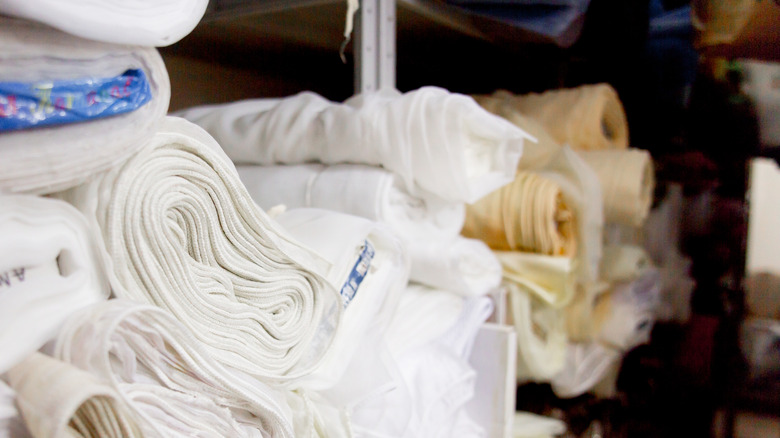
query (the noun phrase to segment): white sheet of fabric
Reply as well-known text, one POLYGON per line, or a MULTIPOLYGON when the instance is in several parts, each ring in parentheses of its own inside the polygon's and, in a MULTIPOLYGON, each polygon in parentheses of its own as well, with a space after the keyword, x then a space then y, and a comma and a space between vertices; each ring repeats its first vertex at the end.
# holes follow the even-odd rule
POLYGON ((513 438, 551 438, 566 433, 567 427, 563 421, 551 417, 547 417, 527 412, 520 411, 515 413, 513 432, 512 434, 513 438))
POLYGON ((4 0, 0 5, 0 13, 40 22, 68 33, 88 39, 111 43, 147 46, 167 46, 177 42, 192 31, 205 13, 208 0, 102 0, 98 2, 85 2, 77 0, 4 0))
POLYGON ((16 402, 16 392, 11 388, 2 380, 0 380, 0 438, 32 438, 18 409, 16 402))
POLYGON ((623 353, 619 351, 596 342, 584 342, 582 343, 570 343, 566 348, 566 356, 564 369, 552 379, 551 386, 557 397, 564 398, 573 398, 586 393, 602 380, 613 364, 621 359, 623 353))
POLYGON ((332 263, 329 271, 320 273, 341 293, 344 310, 338 329, 332 328, 336 333, 322 361, 312 374, 295 383, 310 390, 321 390, 333 386, 342 376, 371 324, 386 326, 392 318, 402 292, 407 286, 409 275, 409 261, 401 241, 385 226, 360 217, 326 210, 309 208, 297 208, 278 215, 276 219, 293 237, 332 263), (354 272, 366 275, 360 281, 350 274, 354 272), (370 258, 360 256, 366 251, 372 251, 370 258))
POLYGON ((120 299, 114 299, 89 308, 70 319, 58 337, 54 348, 56 356, 106 381, 126 401, 139 411, 153 430, 145 430, 146 436, 271 437, 292 437, 291 414, 282 393, 241 372, 224 367, 212 359, 197 339, 167 312, 159 308, 120 299))
POLYGON ((17 403, 31 435, 37 438, 110 437, 143 437, 150 429, 145 429, 144 420, 136 410, 122 399, 118 392, 107 382, 70 364, 36 352, 8 372, 8 380, 11 386, 15 390, 17 403))
POLYGON ((250 100, 227 104, 192 108, 178 113, 208 130, 225 149, 229 157, 238 164, 297 164, 316 161, 328 164, 343 163, 358 163, 379 165, 399 175, 410 193, 418 196, 420 190, 454 202, 473 202, 512 180, 528 134, 504 120, 485 111, 472 98, 435 87, 425 87, 402 94, 392 89, 355 96, 340 104, 329 101, 314 93, 304 92, 287 98, 250 100))
POLYGON ((97 245, 90 232, 87 221, 80 212, 63 201, 26 195, 0 195, 0 254, 0 363, 0 375, 54 338, 68 316, 79 309, 104 300, 109 296, 109 286, 98 255, 97 245))
POLYGON ((561 308, 569 304, 572 300, 576 291, 576 273, 574 259, 570 257, 552 256, 514 251, 495 251, 494 253, 502 265, 504 279, 529 292, 549 305, 555 308, 561 308))
POLYGON ((95 180, 61 195, 85 212, 100 232, 113 293, 118 297, 154 304, 168 310, 203 342, 217 361, 258 377, 276 380, 289 380, 309 373, 325 351, 341 317, 339 293, 317 273, 326 270, 328 263, 296 241, 252 201, 230 161, 206 132, 185 120, 171 117, 165 119, 162 127, 137 155, 95 180))
POLYGON ((508 292, 508 298, 510 306, 510 322, 515 326, 517 337, 517 378, 519 382, 532 381, 547 382, 563 368, 567 339, 563 317, 563 312, 559 309, 555 309, 512 282, 505 282, 508 292))
POLYGON ((580 155, 596 173, 602 185, 606 221, 640 227, 647 218, 653 199, 655 187, 655 176, 652 158, 649 152, 641 149, 629 148, 630 149, 617 150, 579 151, 580 155))
MULTIPOLYGON (((65 125, 6 132, 0 134, 0 191, 25 192, 40 194, 63 190, 83 182, 99 172, 116 166, 136 152, 154 132, 167 111, 170 98, 170 86, 168 74, 162 59, 154 48, 116 45, 94 42, 69 35, 42 25, 21 20, 0 17, 0 81, 44 82, 55 80, 119 75, 128 69, 142 69, 149 82, 152 99, 143 106, 132 112, 102 119, 65 125)), ((37 2, 17 2, 32 5, 37 2)))
POLYGON ((611 282, 625 282, 635 280, 645 271, 653 266, 652 262, 648 254, 642 247, 631 245, 606 245, 603 250, 603 255, 601 267, 601 279, 611 282))

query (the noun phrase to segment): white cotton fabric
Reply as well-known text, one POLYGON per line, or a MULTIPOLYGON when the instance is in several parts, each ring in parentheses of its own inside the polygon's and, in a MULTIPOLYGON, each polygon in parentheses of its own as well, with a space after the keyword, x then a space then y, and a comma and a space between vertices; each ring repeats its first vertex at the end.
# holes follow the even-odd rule
POLYGON ((576 283, 576 273, 574 259, 570 257, 552 256, 514 251, 495 251, 494 253, 502 265, 504 280, 512 283, 535 296, 554 308, 563 308, 571 302, 577 290, 576 283))
MULTIPOLYGON (((41 25, 21 20, 0 17, 0 81, 45 81, 118 75, 129 69, 142 69, 149 81, 152 99, 143 106, 132 112, 102 119, 70 124, 2 133, 0 137, 0 191, 23 192, 41 194, 67 189, 83 182, 99 172, 114 167, 135 153, 154 132, 167 111, 170 98, 170 82, 163 60, 154 48, 106 44, 81 39, 41 25)), ((33 6, 36 2, 22 1, 17 3, 33 6)))
POLYGON ((296 239, 331 262, 330 270, 320 273, 341 293, 344 310, 338 329, 332 328, 336 333, 322 361, 314 372, 298 381, 296 385, 312 390, 322 390, 333 386, 342 376, 359 347, 370 326, 386 327, 393 315, 402 292, 407 286, 409 275, 409 261, 401 241, 386 227, 363 218, 321 209, 301 208, 289 210, 277 216, 276 220, 296 239), (355 270, 366 273, 360 284, 353 284, 354 280, 349 276, 355 270), (369 260, 360 257, 367 245, 374 255, 369 260))
POLYGON ((224 148, 228 156, 238 164, 297 164, 309 162, 334 163, 357 163, 379 165, 399 175, 408 191, 416 196, 425 191, 448 201, 473 202, 512 180, 526 139, 531 138, 524 131, 482 109, 472 98, 435 87, 425 87, 402 94, 392 89, 355 96, 340 104, 329 101, 314 93, 306 92, 282 99, 249 100, 228 104, 192 108, 178 113, 209 131, 224 148))
POLYGON ((191 32, 205 13, 208 0, 104 0, 87 2, 76 0, 4 0, 0 5, 0 13, 40 22, 68 33, 88 39, 111 43, 147 46, 168 46, 178 41, 191 32))
POLYGON ((36 438, 109 437, 119 438, 147 436, 144 421, 136 410, 125 402, 113 387, 102 379, 69 364, 36 352, 8 372, 8 381, 16 393, 16 400, 30 434, 36 438))
POLYGON ((325 351, 341 316, 338 294, 319 274, 328 263, 296 241, 254 204, 240 181, 233 165, 205 131, 182 119, 166 118, 161 128, 137 155, 90 183, 60 195, 84 211, 100 232, 113 293, 118 297, 156 305, 169 311, 202 341, 216 361, 261 378, 289 380, 309 373, 325 351))
POLYGON ((68 316, 79 309, 104 300, 108 297, 109 287, 99 257, 96 243, 92 238, 86 219, 78 210, 60 200, 24 195, 0 195, 0 255, 0 353, 0 375, 52 339, 68 316))
POLYGON ((512 438, 550 438, 564 434, 567 430, 566 423, 558 419, 539 415, 528 412, 519 411, 515 413, 513 427, 512 438))
POLYGON ((0 380, 0 438, 32 438, 18 409, 16 401, 16 392, 11 388, 2 380, 0 380))
POLYGON ((262 437, 293 437, 289 410, 282 394, 248 375, 222 366, 212 359, 197 340, 167 312, 158 308, 121 299, 114 299, 89 308, 72 318, 59 334, 54 347, 55 356, 106 381, 129 404, 139 411, 148 425, 145 436, 262 437))

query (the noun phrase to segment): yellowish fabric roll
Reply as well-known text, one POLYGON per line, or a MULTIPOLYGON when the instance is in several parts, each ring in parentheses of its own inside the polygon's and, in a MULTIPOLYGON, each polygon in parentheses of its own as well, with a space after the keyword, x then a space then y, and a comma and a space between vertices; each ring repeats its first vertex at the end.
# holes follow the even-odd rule
MULTIPOLYGON (((504 100, 498 113, 496 106, 485 108, 511 121, 515 112, 535 120, 544 128, 557 143, 570 145, 574 149, 589 150, 612 149, 626 149, 629 143, 628 126, 625 111, 617 93, 609 84, 583 85, 575 88, 550 90, 543 93, 532 93, 524 95, 515 95, 503 90, 498 91, 491 96, 495 99, 504 100)), ((474 98, 481 104, 487 100, 478 96, 474 98)))
POLYGON ((655 178, 652 157, 646 150, 631 148, 623 150, 578 151, 580 155, 596 173, 602 185, 604 204, 604 214, 606 222, 616 223, 633 226, 641 226, 647 217, 651 207, 655 185, 655 178))
POLYGON ((556 256, 573 256, 576 251, 576 228, 574 215, 565 202, 560 188, 557 183, 537 173, 521 171, 517 173, 514 181, 473 204, 467 206, 467 217, 461 234, 467 237, 478 238, 486 242, 493 249, 500 250, 523 251, 556 256))
POLYGON ((570 340, 577 342, 588 342, 593 340, 597 332, 597 328, 603 324, 604 316, 605 312, 610 309, 607 307, 602 307, 597 312, 597 307, 600 301, 600 297, 609 290, 609 284, 602 282, 577 282, 577 289, 572 300, 569 305, 564 308, 566 332, 570 340))
POLYGON ((753 14, 757 0, 732 0, 728 1, 718 0, 693 0, 692 5, 691 21, 695 30, 695 42, 698 47, 732 43, 738 37, 753 14))
POLYGON ((493 251, 502 265, 504 282, 510 282, 522 289, 534 295, 548 305, 555 308, 562 308, 570 303, 576 290, 576 272, 574 259, 570 257, 551 256, 515 251, 493 251))

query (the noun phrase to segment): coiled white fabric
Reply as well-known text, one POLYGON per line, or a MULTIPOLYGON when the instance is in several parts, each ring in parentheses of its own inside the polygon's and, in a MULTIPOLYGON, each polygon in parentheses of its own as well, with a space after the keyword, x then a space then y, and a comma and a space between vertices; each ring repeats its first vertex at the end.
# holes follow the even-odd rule
POLYGON ((93 220, 95 228, 100 230, 113 292, 116 296, 156 305, 167 309, 203 342, 217 361, 261 378, 287 380, 307 374, 316 364, 333 336, 329 329, 337 326, 341 315, 337 292, 319 274, 327 263, 298 243, 254 204, 240 181, 233 165, 206 132, 183 119, 166 118, 161 128, 139 153, 123 164, 90 183, 60 195, 77 206, 93 220))
POLYGON ((92 236, 86 220, 80 212, 63 201, 26 195, 0 195, 0 287, 0 375, 52 339, 68 316, 79 309, 104 300, 108 297, 109 287, 99 258, 97 245, 92 236))
POLYGON ((149 430, 144 428, 144 420, 134 408, 126 403, 118 393, 108 382, 69 364, 36 352, 8 372, 9 383, 16 393, 16 400, 30 434, 37 438, 107 437, 112 438, 142 438, 149 430))
POLYGON ((131 405, 142 414, 147 424, 146 436, 273 437, 292 437, 291 415, 282 394, 248 375, 222 366, 211 358, 200 343, 177 321, 167 312, 159 308, 122 299, 114 299, 89 308, 70 319, 57 338, 54 348, 55 356, 105 380, 131 405))
POLYGON ((249 100, 228 104, 192 108, 178 113, 183 117, 197 123, 214 136, 235 163, 244 164, 356 163, 379 165, 399 175, 410 193, 418 195, 420 189, 448 201, 473 202, 512 180, 526 139, 530 137, 522 130, 482 109, 472 98, 434 87, 423 88, 402 94, 392 89, 353 97, 341 104, 331 102, 311 92, 306 92, 282 99, 249 100))
POLYGON ((168 46, 178 41, 191 32, 205 13, 208 0, 106 0, 87 2, 75 0, 4 0, 0 5, 0 13, 41 22, 68 33, 88 39, 112 43, 148 46, 168 46))
MULTIPOLYGON (((0 81, 43 82, 57 80, 119 75, 128 69, 142 69, 149 82, 152 99, 135 111, 103 119, 65 125, 8 132, 0 134, 0 191, 46 193, 67 189, 83 182, 97 173, 114 167, 135 153, 156 130, 160 120, 167 111, 170 98, 170 86, 168 74, 162 59, 154 48, 114 45, 89 41, 63 33, 45 26, 21 20, 0 17, 0 81)), ((18 2, 31 5, 36 2, 18 2)))

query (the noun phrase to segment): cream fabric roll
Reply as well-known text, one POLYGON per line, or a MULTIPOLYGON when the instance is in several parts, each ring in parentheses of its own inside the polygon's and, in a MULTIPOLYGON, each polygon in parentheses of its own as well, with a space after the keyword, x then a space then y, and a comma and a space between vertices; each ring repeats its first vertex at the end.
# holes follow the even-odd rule
POLYGON ((549 256, 513 251, 497 251, 493 252, 502 265, 504 280, 514 283, 515 285, 555 308, 562 308, 571 302, 577 290, 575 263, 573 258, 549 256))
POLYGON ((471 205, 467 206, 466 220, 462 232, 464 236, 483 239, 491 248, 498 250, 517 250, 557 256, 573 256, 576 251, 576 228, 574 215, 566 203, 561 189, 554 181, 532 172, 519 171, 513 182, 490 194, 471 205))
POLYGON ((63 323, 71 314, 79 309, 104 300, 109 296, 109 286, 98 255, 97 243, 93 239, 86 220, 80 212, 63 201, 25 195, 0 195, 0 254, 0 353, 0 375, 54 338, 63 323))
POLYGON ((622 150, 581 151, 580 155, 596 173, 602 185, 604 198, 605 221, 633 226, 641 226, 647 217, 652 203, 655 187, 655 177, 652 158, 647 151, 633 148, 622 150))
POLYGON ((321 363, 313 373, 296 382, 296 386, 312 390, 323 390, 331 387, 340 380, 367 333, 369 326, 386 327, 392 318, 402 292, 407 286, 409 275, 409 260, 401 241, 386 227, 363 218, 321 209, 300 208, 290 210, 277 216, 276 220, 296 239, 316 251, 332 264, 328 272, 320 273, 340 292, 344 310, 338 329, 334 327, 335 335, 321 363))
POLYGON ((89 308, 70 319, 59 335, 54 348, 55 356, 105 380, 130 404, 136 408, 157 431, 153 436, 266 437, 292 437, 291 414, 282 393, 241 372, 222 366, 211 358, 200 342, 166 311, 159 308, 122 299, 114 299, 89 308))
POLYGON ((11 388, 2 380, 0 380, 0 437, 5 438, 31 438, 30 432, 28 431, 17 405, 16 400, 16 392, 11 388))
POLYGON ((390 90, 355 96, 340 104, 329 101, 309 91, 283 99, 249 100, 228 104, 194 108, 178 113, 208 130, 225 149, 229 157, 238 164, 296 164, 315 161, 328 164, 341 163, 357 163, 379 165, 399 175, 410 193, 418 195, 420 190, 454 202, 473 202, 512 180, 525 140, 530 137, 522 130, 482 109, 472 98, 434 87, 425 87, 404 94, 390 90))
POLYGON ((98 2, 86 2, 75 0, 5 0, 0 6, 0 13, 41 22, 68 33, 88 39, 112 43, 148 46, 168 46, 178 41, 191 32, 205 13, 208 0, 102 0, 98 2))
POLYGON ((170 85, 167 71, 162 59, 155 49, 98 43, 71 36, 45 26, 21 20, 0 17, 0 81, 46 82, 61 79, 71 79, 119 75, 129 69, 140 69, 146 74, 153 97, 149 102, 135 111, 103 119, 72 124, 1 133, 0 138, 0 191, 46 193, 67 189, 85 181, 97 173, 116 166, 136 152, 154 132, 167 111, 170 97, 170 85))
POLYGON ((518 349, 517 372, 517 379, 521 382, 532 381, 547 382, 563 369, 567 340, 562 311, 549 306, 515 284, 511 282, 505 282, 508 292, 508 298, 510 309, 510 323, 516 328, 518 349))
POLYGON ((150 429, 138 412, 123 400, 119 394, 108 383, 93 375, 66 363, 36 352, 8 372, 8 377, 11 387, 15 390, 17 402, 30 434, 36 438, 109 437, 123 438, 148 436, 158 431, 150 429))
POLYGON ((628 148, 628 126, 625 112, 617 92, 609 84, 601 83, 565 89, 555 89, 540 93, 533 93, 522 95, 515 95, 503 90, 498 91, 489 97, 507 102, 500 110, 502 117, 515 112, 536 120, 560 144, 567 144, 579 150, 622 149, 628 148))
POLYGON ((653 264, 648 254, 642 247, 631 245, 608 245, 604 247, 601 268, 601 279, 610 282, 629 282, 636 279, 644 272, 648 269, 652 268, 653 264))
POLYGON ((183 119, 166 118, 157 134, 130 160, 88 184, 60 195, 84 211, 100 232, 115 296, 156 305, 168 310, 203 342, 217 361, 258 377, 276 380, 289 380, 309 373, 324 353, 341 316, 339 294, 319 275, 328 263, 300 244, 253 203, 230 161, 206 132, 183 119))

